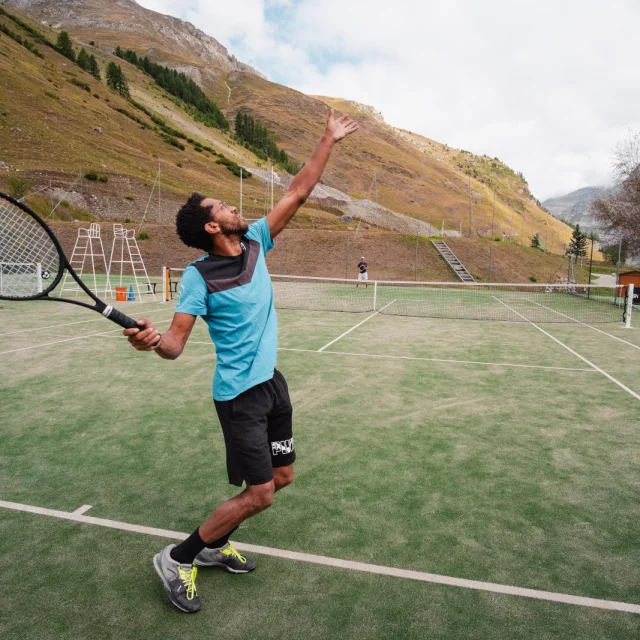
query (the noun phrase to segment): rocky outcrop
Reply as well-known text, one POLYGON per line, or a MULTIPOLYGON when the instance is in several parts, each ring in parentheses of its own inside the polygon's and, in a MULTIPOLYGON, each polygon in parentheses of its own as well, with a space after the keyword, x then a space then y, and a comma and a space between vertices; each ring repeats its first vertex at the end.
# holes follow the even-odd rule
POLYGON ((16 8, 58 29, 68 29, 105 30, 135 33, 148 35, 151 48, 155 39, 170 43, 173 50, 166 53, 179 54, 203 65, 216 67, 226 72, 237 71, 247 72, 264 77, 260 72, 241 62, 216 40, 191 24, 182 20, 146 9, 132 0, 5 0, 6 6, 16 8))

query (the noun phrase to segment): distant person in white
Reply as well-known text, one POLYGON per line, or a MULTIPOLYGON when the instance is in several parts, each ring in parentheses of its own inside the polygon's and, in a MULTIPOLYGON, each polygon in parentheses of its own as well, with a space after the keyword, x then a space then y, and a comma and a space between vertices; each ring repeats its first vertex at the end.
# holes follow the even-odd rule
MULTIPOLYGON (((366 281, 368 281, 368 264, 363 255, 358 265, 359 274, 358 272, 358 281, 365 281, 365 289, 368 288, 368 284, 366 281)), ((356 283, 355 288, 357 289, 359 285, 356 283)))

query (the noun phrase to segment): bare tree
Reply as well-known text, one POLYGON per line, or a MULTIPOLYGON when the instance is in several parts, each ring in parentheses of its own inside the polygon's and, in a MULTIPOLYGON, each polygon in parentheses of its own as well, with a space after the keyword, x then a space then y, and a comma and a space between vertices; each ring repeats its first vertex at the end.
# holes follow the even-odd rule
POLYGON ((606 235, 623 240, 628 248, 630 254, 635 255, 640 254, 640 131, 636 132, 630 131, 628 137, 614 148, 613 174, 615 181, 615 187, 608 193, 594 200, 591 205, 591 211, 606 235))

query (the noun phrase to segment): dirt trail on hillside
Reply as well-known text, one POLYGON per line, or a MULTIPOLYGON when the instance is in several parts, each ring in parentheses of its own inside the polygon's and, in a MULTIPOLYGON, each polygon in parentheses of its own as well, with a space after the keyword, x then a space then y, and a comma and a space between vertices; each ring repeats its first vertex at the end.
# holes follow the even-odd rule
MULTIPOLYGON (((377 227, 402 233, 426 237, 439 235, 441 231, 432 225, 409 216, 389 210, 377 203, 367 199, 356 199, 337 189, 321 184, 317 184, 310 197, 320 204, 340 209, 346 216, 345 221, 359 220, 377 227)), ((293 177, 286 174, 273 171, 273 177, 274 187, 284 190, 288 189, 293 177)), ((247 167, 255 176, 267 183, 271 182, 272 176, 270 171, 247 167)), ((445 229, 444 235, 450 237, 459 237, 459 232, 445 229)))

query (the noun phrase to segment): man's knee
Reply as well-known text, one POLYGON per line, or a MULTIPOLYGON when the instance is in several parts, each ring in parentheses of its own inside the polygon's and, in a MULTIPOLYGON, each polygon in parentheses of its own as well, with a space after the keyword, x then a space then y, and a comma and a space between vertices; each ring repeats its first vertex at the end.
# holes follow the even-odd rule
POLYGON ((272 505, 273 501, 273 497, 275 490, 275 485, 274 481, 270 481, 270 482, 258 485, 249 486, 247 490, 250 506, 252 513, 258 513, 266 509, 272 505))
POLYGON ((274 471, 274 477, 275 489, 276 491, 289 485, 294 481, 294 474, 293 465, 283 467, 275 468, 274 471))

